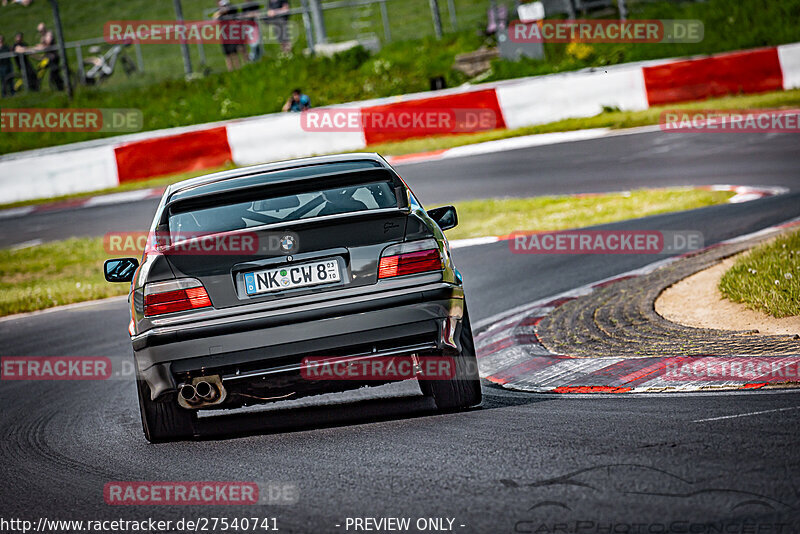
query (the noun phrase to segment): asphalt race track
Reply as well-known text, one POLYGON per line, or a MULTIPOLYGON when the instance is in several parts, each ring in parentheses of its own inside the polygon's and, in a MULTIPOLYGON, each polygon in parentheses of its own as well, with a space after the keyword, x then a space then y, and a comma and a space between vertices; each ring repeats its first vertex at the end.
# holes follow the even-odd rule
MULTIPOLYGON (((731 134, 649 132, 626 135, 425 163, 398 165, 397 169, 425 205, 434 205, 461 200, 502 196, 526 196, 617 191, 637 188, 718 184, 782 186, 792 188, 798 185, 797 155, 798 141, 793 135, 766 133, 735 133, 731 134)), ((6 247, 36 239, 52 240, 75 236, 96 236, 112 231, 147 231, 157 204, 157 198, 143 201, 65 211, 41 212, 22 218, 1 219, 0 247, 6 247)))
MULTIPOLYGON (((282 532, 345 532, 348 517, 387 517, 452 518, 454 532, 670 532, 714 532, 688 528, 692 522, 717 522, 730 532, 800 532, 800 391, 631 396, 552 396, 510 392, 485 384, 483 407, 464 413, 432 414, 413 382, 377 391, 380 400, 361 392, 287 410, 276 405, 266 412, 230 418, 230 434, 192 442, 149 445, 142 436, 132 380, 9 382, 0 383, 2 476, 0 516, 30 519, 172 519, 207 517, 275 517, 282 532), (240 507, 108 506, 102 492, 107 481, 249 481, 297 485, 296 504, 240 507)), ((654 132, 629 135, 398 167, 401 174, 427 205, 469 198, 625 190, 633 188, 726 183, 787 187, 790 193, 765 199, 607 225, 624 229, 701 230, 708 245, 800 216, 800 173, 795 134, 683 134, 654 132)), ((649 264, 660 257, 649 255, 568 256, 513 255, 504 242, 453 250, 465 279, 473 323, 529 302, 649 264)), ((113 300, 0 321, 0 341, 3 356, 129 355, 126 301, 113 300)), ((150 201, 2 219, 2 247, 26 241, 145 228, 155 204, 150 201)))

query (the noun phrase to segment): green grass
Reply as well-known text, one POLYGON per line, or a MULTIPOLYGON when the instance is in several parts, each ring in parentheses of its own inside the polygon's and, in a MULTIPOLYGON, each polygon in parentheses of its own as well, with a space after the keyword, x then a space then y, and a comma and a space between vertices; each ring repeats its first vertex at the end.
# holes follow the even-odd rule
POLYGON ((614 222, 629 219, 698 208, 727 202, 735 193, 723 191, 713 191, 686 188, 682 189, 647 190, 579 197, 565 196, 549 196, 526 198, 475 200, 455 203, 459 218, 459 226, 447 232, 448 239, 460 239, 493 235, 507 235, 517 231, 548 231, 583 227, 614 222))
POLYGON ((724 274, 719 283, 719 289, 724 296, 732 301, 746 304, 749 308, 764 312, 775 317, 786 317, 800 315, 800 231, 796 231, 755 248, 739 258, 729 270, 724 274))
MULTIPOLYGON (((668 109, 705 109, 774 108, 800 106, 800 90, 792 90, 753 95, 733 96, 671 106, 659 107, 637 112, 606 112, 593 117, 569 119, 552 123, 507 130, 498 130, 469 134, 437 136, 373 145, 363 150, 386 155, 401 155, 450 148, 472 144, 527 135, 603 127, 614 128, 624 128, 656 124, 662 111, 668 109)), ((126 183, 118 187, 94 192, 90 194, 112 193, 152 187, 161 187, 189 178, 235 167, 231 163, 219 168, 154 178, 146 180, 126 183)), ((77 193, 48 199, 35 199, 0 205, 0 209, 86 197, 90 193, 77 193)))
MULTIPOLYGON (((443 76, 451 87, 467 81, 464 74, 451 69, 456 55, 488 44, 477 31, 484 23, 486 2, 479 0, 457 0, 459 12, 468 13, 459 28, 438 41, 431 37, 428 6, 424 0, 390 0, 389 9, 396 31, 391 42, 374 55, 358 48, 332 58, 306 57, 300 52, 305 43, 297 42, 294 58, 281 58, 273 48, 265 59, 233 73, 222 72, 222 56, 218 45, 205 46, 213 73, 200 79, 185 81, 177 45, 144 45, 146 75, 129 79, 117 73, 105 88, 81 88, 71 103, 62 95, 45 91, 2 100, 3 107, 137 108, 143 112, 145 131, 277 112, 293 86, 303 87, 317 106, 428 90, 431 77, 443 76)), ((707 53, 800 41, 800 0, 765 0, 756 5, 732 0, 710 0, 706 2, 676 2, 631 3, 632 18, 695 18, 705 22, 705 40, 692 44, 593 44, 589 55, 580 59, 569 54, 566 45, 548 45, 546 61, 496 61, 487 81, 609 65, 629 61, 707 53)), ((172 18, 171 2, 98 0, 89 9, 81 2, 62 2, 62 13, 68 40, 99 35, 106 19, 172 18)), ((45 132, 0 134, 0 154, 91 139, 111 134, 45 132)), ((6 7, 0 20, 0 31, 8 35, 18 28, 25 30, 29 41, 35 41, 35 22, 50 20, 46 2, 36 2, 27 10, 16 6, 6 7)), ((326 19, 333 39, 354 35, 356 21, 362 18, 371 24, 365 31, 375 33, 377 12, 346 9, 327 12, 326 19)), ((183 0, 187 19, 199 18, 211 2, 183 0)), ((447 13, 443 7, 444 28, 450 30, 447 13)))
MULTIPOLYGON (((92 0, 88 2, 61 0, 59 4, 64 34, 68 42, 102 37, 104 24, 109 20, 175 20, 175 14, 172 1, 136 0, 92 0)), ((149 44, 142 47, 145 76, 127 79, 124 75, 116 75, 108 80, 108 87, 113 88, 149 85, 170 78, 182 78, 184 70, 179 46, 149 44)), ((378 5, 335 9, 325 11, 325 20, 330 42, 338 42, 353 39, 356 34, 376 34, 383 42, 384 34, 378 5)), ((390 0, 387 4, 393 40, 404 41, 432 35, 433 29, 428 0, 390 0)), ((10 42, 17 31, 23 31, 29 46, 38 42, 37 25, 41 21, 52 27, 52 11, 48 0, 36 0, 31 6, 24 8, 13 4, 0 11, 0 31, 10 42)), ((451 31, 475 28, 478 21, 485 18, 486 0, 455 0, 456 12, 461 15, 457 29, 449 25, 449 14, 446 1, 440 5, 445 31, 451 31)), ((215 0, 181 0, 185 20, 208 20, 207 11, 214 8, 215 0)), ((203 47, 206 58, 206 65, 215 71, 224 71, 225 67, 220 44, 208 44, 203 47)), ((307 45, 301 16, 295 14, 290 21, 299 29, 295 50, 299 54, 307 45)), ((201 57, 197 45, 189 45, 193 66, 199 73, 201 57)), ((266 47, 268 62, 279 56, 277 44, 266 47)), ((74 52, 68 51, 72 65, 76 63, 74 52)), ((299 7, 299 0, 290 0, 291 7, 299 7)))
MULTIPOLYGON (((455 54, 462 50, 475 47, 481 42, 473 36, 453 33, 440 41, 426 39, 411 45, 393 44, 374 57, 361 47, 328 58, 281 58, 249 64, 232 73, 218 72, 203 78, 190 80, 174 79, 143 86, 120 87, 113 91, 102 88, 81 88, 70 103, 62 93, 23 94, 3 101, 4 107, 15 108, 47 107, 52 108, 137 108, 143 113, 143 130, 153 130, 279 112, 293 87, 301 87, 311 96, 313 105, 317 106, 429 90, 428 79, 445 72, 450 86, 465 82, 465 76, 449 69, 455 54), (420 64, 420 56, 426 56, 425 64, 420 64)), ((0 154, 113 136, 89 132, 0 132, 0 154)))
POLYGON ((106 258, 101 239, 75 238, 17 250, 0 249, 0 316, 43 309, 55 306, 127 294, 128 284, 108 284, 104 279, 102 271, 103 262, 106 258))
MULTIPOLYGON (((459 212, 460 225, 447 233, 450 239, 510 233, 515 230, 550 230, 580 227, 666 212, 689 209, 726 202, 733 193, 676 189, 672 190, 636 191, 626 194, 600 195, 580 198, 566 197, 543 197, 523 199, 497 199, 463 202, 456 205, 459 212)), ((109 257, 103 247, 102 238, 74 238, 63 241, 53 242, 17 250, 0 249, 0 316, 43 309, 55 306, 127 294, 128 285, 105 283, 102 273, 103 261, 109 257)))
POLYGON ((517 62, 499 61, 493 65, 493 72, 488 81, 574 70, 589 67, 599 67, 626 62, 713 53, 800 41, 800 26, 788 22, 800 20, 800 0, 770 0, 756 3, 731 0, 710 0, 706 2, 629 2, 629 19, 694 19, 704 22, 704 39, 698 43, 653 43, 649 44, 617 43, 603 43, 589 45, 589 56, 579 58, 571 55, 565 45, 545 45, 546 61, 538 61, 526 59, 517 62))

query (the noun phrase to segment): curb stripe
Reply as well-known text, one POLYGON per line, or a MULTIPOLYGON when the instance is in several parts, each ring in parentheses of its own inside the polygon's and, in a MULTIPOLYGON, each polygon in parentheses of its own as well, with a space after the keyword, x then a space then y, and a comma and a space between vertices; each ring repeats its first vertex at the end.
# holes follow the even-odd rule
MULTIPOLYGON (((738 390, 763 389, 771 384, 800 383, 800 377, 774 375, 763 381, 765 376, 737 380, 728 378, 717 380, 710 375, 703 380, 687 380, 670 379, 666 373, 668 365, 679 366, 692 365, 707 359, 715 361, 747 356, 726 356, 706 355, 632 358, 599 357, 595 358, 579 358, 551 353, 541 344, 535 330, 540 321, 557 307, 578 297, 615 282, 644 275, 681 258, 676 255, 641 268, 571 290, 478 322, 475 326, 475 342, 481 376, 487 380, 508 389, 541 393, 616 393, 687 392, 705 390, 734 389, 738 390)), ((727 240, 691 253, 695 254, 721 246, 765 235, 789 227, 800 225, 799 217, 771 227, 727 240)), ((800 354, 775 357, 755 356, 760 359, 769 358, 771 366, 800 366, 800 354)))

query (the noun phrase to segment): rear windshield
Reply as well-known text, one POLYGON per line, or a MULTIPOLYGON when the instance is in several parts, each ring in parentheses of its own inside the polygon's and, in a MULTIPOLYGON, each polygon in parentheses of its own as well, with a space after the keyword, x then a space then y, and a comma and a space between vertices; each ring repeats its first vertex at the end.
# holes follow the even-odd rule
POLYGON ((250 201, 183 212, 169 216, 169 228, 171 233, 214 233, 254 227, 267 224, 282 223, 314 217, 394 207, 398 206, 392 183, 385 181, 376 182, 269 198, 258 198, 250 201))

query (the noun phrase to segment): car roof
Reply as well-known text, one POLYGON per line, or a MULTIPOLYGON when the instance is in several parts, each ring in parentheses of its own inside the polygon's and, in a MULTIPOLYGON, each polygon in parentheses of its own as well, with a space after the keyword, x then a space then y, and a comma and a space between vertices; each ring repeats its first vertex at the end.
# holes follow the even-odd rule
POLYGON ((178 193, 189 193, 206 194, 216 192, 220 192, 243 185, 247 182, 252 182, 254 177, 263 183, 270 183, 270 173, 274 173, 276 180, 280 175, 281 181, 286 181, 286 173, 275 172, 315 166, 320 166, 320 173, 304 173, 299 177, 321 176, 333 172, 329 164, 353 162, 373 162, 376 168, 390 168, 387 162, 377 153, 347 153, 334 155, 313 157, 289 160, 245 167, 211 174, 185 180, 172 184, 167 188, 166 195, 169 199, 178 193))

